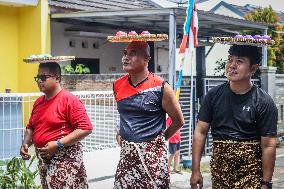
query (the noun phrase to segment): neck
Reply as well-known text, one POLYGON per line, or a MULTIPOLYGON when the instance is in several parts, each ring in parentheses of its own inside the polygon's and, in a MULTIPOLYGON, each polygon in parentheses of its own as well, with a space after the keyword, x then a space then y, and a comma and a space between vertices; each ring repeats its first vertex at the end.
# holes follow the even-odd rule
POLYGON ((252 85, 251 81, 249 80, 245 82, 234 82, 230 81, 230 88, 234 93, 239 94, 244 94, 246 93, 251 89, 252 85))
POLYGON ((142 71, 144 72, 134 73, 129 73, 131 81, 133 85, 136 85, 142 81, 146 78, 148 77, 149 73, 149 71, 147 70, 142 71))
POLYGON ((51 92, 49 92, 45 93, 45 99, 48 100, 57 95, 62 89, 60 85, 56 87, 55 90, 54 90, 51 92))

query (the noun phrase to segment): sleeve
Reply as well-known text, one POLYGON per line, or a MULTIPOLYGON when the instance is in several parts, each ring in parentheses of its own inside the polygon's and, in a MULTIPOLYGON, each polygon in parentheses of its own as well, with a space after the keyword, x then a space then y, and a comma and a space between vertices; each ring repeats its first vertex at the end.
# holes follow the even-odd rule
POLYGON ((258 111, 257 122, 257 124, 260 128, 261 136, 277 136, 277 127, 278 115, 278 111, 276 106, 274 102, 271 98, 267 98, 269 99, 261 105, 258 111))
POLYGON ((201 104, 201 105, 197 118, 197 120, 203 121, 209 123, 212 121, 212 113, 213 115, 212 108, 213 110, 212 106, 211 101, 212 103, 212 91, 209 91, 205 97, 204 98, 201 104))
POLYGON ((93 129, 93 125, 92 125, 90 120, 86 112, 86 110, 82 102, 76 97, 75 97, 69 106, 69 115, 71 127, 74 129, 91 130, 93 129))
POLYGON ((29 120, 28 124, 26 125, 26 129, 34 129, 32 124, 32 120, 34 115, 34 110, 35 108, 39 103, 42 99, 42 97, 40 97, 34 102, 33 107, 29 120))

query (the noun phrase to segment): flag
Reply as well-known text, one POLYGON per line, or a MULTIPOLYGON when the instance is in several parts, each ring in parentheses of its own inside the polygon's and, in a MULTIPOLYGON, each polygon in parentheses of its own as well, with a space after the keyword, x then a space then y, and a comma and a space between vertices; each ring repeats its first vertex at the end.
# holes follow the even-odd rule
POLYGON ((186 14, 186 18, 184 23, 183 32, 183 36, 179 51, 179 53, 180 67, 178 80, 176 84, 176 98, 179 99, 180 93, 180 89, 182 82, 183 65, 184 63, 186 53, 187 45, 188 43, 190 52, 192 52, 194 47, 198 45, 197 35, 198 25, 198 21, 196 7, 196 0, 189 0, 187 9, 186 14))
POLYGON ((198 29, 198 17, 196 7, 196 3, 194 3, 193 9, 191 22, 190 23, 189 40, 189 53, 192 53, 195 47, 196 48, 198 45, 198 41, 197 37, 198 29))

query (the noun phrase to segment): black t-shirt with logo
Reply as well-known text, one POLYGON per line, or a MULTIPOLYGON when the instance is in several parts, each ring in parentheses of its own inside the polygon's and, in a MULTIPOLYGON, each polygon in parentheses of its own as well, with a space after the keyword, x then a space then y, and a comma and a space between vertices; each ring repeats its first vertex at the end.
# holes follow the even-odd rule
POLYGON ((275 104, 270 96, 266 92, 254 85, 250 91, 242 95, 236 94, 230 90, 229 82, 228 82, 213 88, 208 92, 203 101, 198 116, 198 120, 210 123, 211 131, 214 140, 259 140, 261 136, 277 136, 277 126, 278 112, 275 104))

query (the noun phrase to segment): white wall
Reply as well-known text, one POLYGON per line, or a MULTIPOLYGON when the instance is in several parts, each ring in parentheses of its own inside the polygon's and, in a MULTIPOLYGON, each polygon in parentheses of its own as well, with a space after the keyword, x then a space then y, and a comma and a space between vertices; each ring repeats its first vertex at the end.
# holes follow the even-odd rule
MULTIPOLYGON (((104 39, 81 37, 65 36, 64 33, 65 29, 72 26, 72 25, 54 22, 51 22, 51 52, 53 56, 60 55, 73 55, 79 58, 96 58, 100 59, 100 73, 123 73, 121 61, 123 48, 124 49, 128 43, 111 43, 104 39), (84 41, 88 41, 88 48, 82 48, 80 44, 84 41), (69 40, 75 40, 75 47, 69 47, 69 40), (91 45, 94 43, 98 44, 98 48, 94 49, 91 45), (115 68, 116 70, 112 72, 111 68, 115 68)), ((154 48, 155 57, 153 57, 155 62, 155 71, 158 72, 157 68, 160 64, 162 74, 163 73, 168 73, 169 67, 169 56, 168 41, 161 42, 155 42, 155 50, 154 48)), ((214 73, 215 63, 218 59, 227 57, 228 46, 224 45, 215 44, 213 49, 206 59, 206 75, 213 75, 214 73)), ((183 74, 186 76, 190 75, 191 71, 191 58, 186 58, 183 70, 183 74)), ((194 51, 192 60, 193 62, 193 74, 196 74, 195 67, 196 69, 196 54, 194 51)), ((180 60, 178 54, 179 48, 176 52, 177 58, 177 62, 176 69, 178 72, 179 68, 180 60)), ((206 53, 209 49, 209 47, 206 47, 206 53)), ((67 62, 63 64, 70 64, 70 62, 67 62)), ((176 47, 179 47, 179 41, 176 47)), ((117 31, 113 31, 114 34, 117 31)))
POLYGON ((155 71, 158 72, 157 68, 158 68, 159 65, 161 68, 161 72, 164 73, 168 73, 169 69, 169 52, 168 41, 164 41, 166 42, 155 42, 154 45, 155 46, 154 53, 155 54, 154 61, 156 65, 155 66, 155 71))
MULTIPOLYGON (((211 51, 208 55, 206 59, 206 75, 211 76, 215 75, 214 74, 214 69, 216 66, 215 62, 220 59, 226 60, 228 56, 228 51, 230 47, 229 45, 225 45, 219 44, 216 43, 211 51)), ((206 47, 205 52, 206 50, 205 54, 209 51, 210 47, 206 47)))
MULTIPOLYGON (((51 51, 52 55, 72 55, 78 58, 96 58, 100 59, 100 73, 123 73, 121 61, 123 48, 124 49, 128 43, 109 43, 106 39, 102 39, 82 37, 64 36, 65 29, 72 26, 72 25, 54 22, 51 22, 51 51), (80 44, 84 41, 88 41, 88 48, 82 48, 80 44), (75 47, 69 47, 69 40, 75 40, 75 47), (92 46, 93 42, 98 44, 98 49, 94 49, 92 46), (116 68, 116 71, 111 71, 110 67, 111 68, 116 68)), ((155 64, 156 73, 159 64, 161 68, 161 72, 166 73, 168 72, 169 55, 168 52, 168 40, 163 42, 155 42, 155 50, 154 48, 155 57, 153 57, 156 65, 155 64)), ((70 62, 66 62, 65 64, 70 64, 70 62)), ((117 31, 113 31, 114 34, 117 31)))
POLYGON ((123 73, 121 61, 122 56, 122 52, 126 45, 126 43, 111 43, 104 39, 100 39, 83 37, 79 37, 65 36, 64 33, 65 28, 70 27, 70 25, 61 23, 51 22, 51 51, 52 55, 72 55, 78 58, 96 58, 100 59, 100 73, 123 73), (82 48, 81 43, 84 41, 88 41, 88 48, 82 48), (69 40, 75 40, 75 47, 69 47, 69 40), (92 45, 94 43, 98 44, 98 48, 93 48, 92 45), (114 68, 112 67, 116 68, 116 71, 111 71, 110 68, 114 68))

